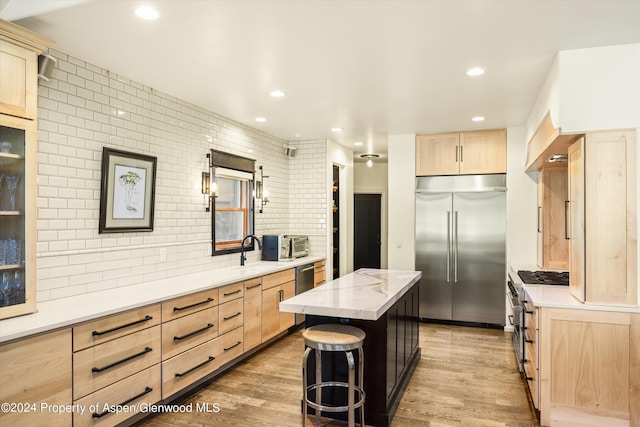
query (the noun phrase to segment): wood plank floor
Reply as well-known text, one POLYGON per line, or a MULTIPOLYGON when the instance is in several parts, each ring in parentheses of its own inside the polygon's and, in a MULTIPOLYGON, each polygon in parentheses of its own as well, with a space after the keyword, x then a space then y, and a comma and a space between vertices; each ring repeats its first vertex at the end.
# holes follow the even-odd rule
MULTIPOLYGON (((422 356, 393 420, 391 427, 442 426, 533 427, 539 425, 527 395, 526 386, 518 371, 511 343, 511 335, 498 330, 420 323, 420 342, 422 356)), ((183 413, 164 413, 144 420, 137 425, 149 427, 192 426, 299 426, 303 423, 300 409, 301 387, 301 365, 303 345, 300 329, 255 355, 183 401, 182 404, 217 403, 222 410, 218 413, 191 412, 183 413)), ((323 418, 322 426, 342 426, 346 424, 323 418)), ((308 425, 314 425, 310 416, 308 425)))

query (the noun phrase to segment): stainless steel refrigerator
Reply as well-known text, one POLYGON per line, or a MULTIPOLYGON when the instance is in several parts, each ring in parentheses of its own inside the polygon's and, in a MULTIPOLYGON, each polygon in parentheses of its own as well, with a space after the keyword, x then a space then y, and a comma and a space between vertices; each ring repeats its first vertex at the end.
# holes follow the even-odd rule
POLYGON ((493 175, 477 175, 420 177, 416 178, 416 270, 422 270, 419 313, 421 318, 499 325, 505 324, 505 294, 506 262, 505 257, 506 215, 506 174, 493 175))

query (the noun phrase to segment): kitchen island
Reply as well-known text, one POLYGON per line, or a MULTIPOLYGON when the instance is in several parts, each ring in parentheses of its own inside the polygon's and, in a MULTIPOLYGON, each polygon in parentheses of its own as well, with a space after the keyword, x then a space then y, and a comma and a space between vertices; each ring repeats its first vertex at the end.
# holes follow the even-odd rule
MULTIPOLYGON (((365 421, 367 425, 388 426, 391 421, 420 357, 421 350, 418 345, 419 327, 419 283, 422 272, 370 269, 361 269, 280 303, 280 311, 306 314, 305 327, 329 323, 350 324, 363 330, 366 334, 364 345, 364 387, 366 395, 365 410, 365 421)), ((344 380, 348 377, 344 355, 323 353, 323 368, 332 371, 335 379, 344 380)), ((324 404, 326 399, 346 402, 346 397, 338 390, 333 394, 322 395, 324 404)), ((314 382, 314 359, 309 359, 309 384, 314 382)))

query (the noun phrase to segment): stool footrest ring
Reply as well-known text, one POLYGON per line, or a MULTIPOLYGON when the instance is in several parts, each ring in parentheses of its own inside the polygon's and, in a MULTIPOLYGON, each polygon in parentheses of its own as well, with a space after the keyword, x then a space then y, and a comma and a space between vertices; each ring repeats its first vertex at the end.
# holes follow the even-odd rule
MULTIPOLYGON (((307 399, 307 405, 314 409, 326 412, 347 412, 349 409, 348 405, 342 406, 324 405, 313 402, 307 399)), ((314 384, 307 386, 307 395, 311 391, 328 387, 338 387, 347 388, 349 387, 348 383, 335 381, 333 382, 325 382, 318 384, 314 384)), ((354 403, 354 409, 361 407, 365 401, 365 393, 363 389, 358 386, 354 386, 354 391, 360 394, 359 395, 360 399, 354 403)))

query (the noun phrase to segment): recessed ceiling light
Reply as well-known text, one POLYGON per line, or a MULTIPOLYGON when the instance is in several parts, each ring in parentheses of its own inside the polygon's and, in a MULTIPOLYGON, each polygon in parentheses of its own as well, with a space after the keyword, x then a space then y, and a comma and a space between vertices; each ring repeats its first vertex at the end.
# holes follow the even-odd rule
POLYGON ((354 146, 362 146, 363 144, 363 142, 359 141, 355 142, 354 141, 354 146))
POLYGON ((331 128, 331 131, 334 132, 342 132, 343 130, 343 129, 338 127, 335 127, 331 128))
POLYGON ((257 122, 265 122, 268 120, 264 117, 256 117, 255 120, 257 122))
POLYGON ((283 91, 279 90, 274 90, 270 92, 270 96, 275 97, 284 97, 285 95, 285 93, 283 91))
POLYGON ((135 13, 139 18, 147 20, 155 20, 159 18, 159 12, 153 7, 149 5, 144 5, 137 8, 136 7, 135 13))
POLYGON ((472 118, 472 121, 476 122, 480 122, 485 120, 485 117, 481 116, 477 116, 472 118))
POLYGON ((472 77, 484 75, 485 71, 483 68, 478 67, 476 67, 469 69, 466 73, 467 75, 472 77))

